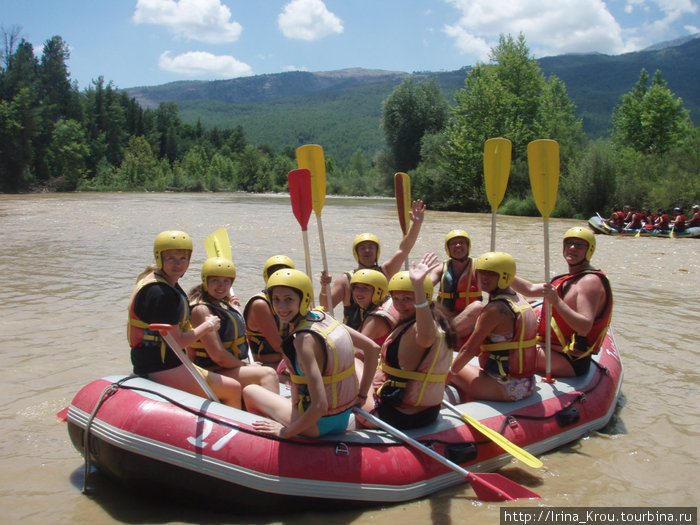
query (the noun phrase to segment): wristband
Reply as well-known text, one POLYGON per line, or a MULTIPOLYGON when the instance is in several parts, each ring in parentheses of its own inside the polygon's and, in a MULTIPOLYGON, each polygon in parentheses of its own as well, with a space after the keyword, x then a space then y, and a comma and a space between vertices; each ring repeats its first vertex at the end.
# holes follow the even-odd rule
POLYGON ((419 304, 417 304, 416 303, 415 308, 423 308, 429 306, 429 304, 427 300, 419 304))
POLYGON ((215 329, 216 329, 214 324, 211 320, 207 320, 208 325, 209 324, 211 331, 215 331, 215 329))

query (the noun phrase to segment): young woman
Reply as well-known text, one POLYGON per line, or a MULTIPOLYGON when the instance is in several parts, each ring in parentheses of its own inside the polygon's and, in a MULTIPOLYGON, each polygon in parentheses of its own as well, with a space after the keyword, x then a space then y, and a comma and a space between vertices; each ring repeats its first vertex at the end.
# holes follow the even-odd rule
POLYGON ((534 311, 527 301, 510 287, 515 277, 516 264, 511 255, 501 252, 490 252, 478 257, 476 264, 476 276, 479 289, 489 294, 489 301, 484 307, 480 314, 473 332, 467 341, 460 349, 452 364, 448 381, 457 388, 463 401, 478 399, 504 401, 512 401, 527 397, 534 392, 537 354, 536 345, 537 320, 534 311), (468 364, 471 359, 479 354, 479 366, 468 364))
POLYGON ((244 401, 249 411, 268 416, 275 421, 261 420, 254 422, 255 429, 284 438, 299 435, 314 437, 343 432, 347 427, 352 407, 358 403, 358 399, 366 398, 372 379, 369 369, 359 383, 355 373, 353 345, 364 351, 367 362, 377 360, 379 346, 362 334, 346 327, 321 311, 309 311, 313 291, 311 281, 305 273, 294 269, 282 269, 271 275, 267 284, 267 293, 274 312, 281 321, 288 323, 292 331, 282 344, 287 367, 291 372, 292 399, 286 398, 271 392, 258 385, 248 385, 243 390, 244 401))
POLYGON ((361 313, 361 317, 358 331, 366 335, 380 345, 397 324, 399 315, 387 294, 388 286, 387 278, 379 271, 367 269, 362 269, 355 272, 351 279, 352 296, 361 313))
MULTIPOLYGON (((193 330, 189 318, 190 314, 187 296, 178 282, 188 269, 193 245, 189 235, 181 231, 164 231, 157 236, 154 243, 155 264, 146 268, 138 278, 130 301, 127 335, 131 350, 131 358, 134 373, 160 383, 198 395, 204 394, 197 382, 158 333, 147 329, 150 323, 163 323, 173 325, 171 334, 180 347, 188 347, 207 333, 218 330, 220 326, 219 317, 212 315, 205 316, 202 323, 193 330)), ((222 402, 240 408, 240 385, 233 379, 214 373, 207 373, 206 378, 213 391, 222 402)))
MULTIPOLYGON (((396 273, 390 280, 388 286, 393 304, 399 314, 399 323, 383 343, 379 368, 374 380, 375 390, 373 399, 368 400, 363 408, 395 427, 401 429, 410 429, 430 424, 437 418, 444 393, 445 384, 452 357, 452 349, 456 342, 456 334, 450 319, 440 307, 432 303, 433 286, 429 273, 439 264, 434 253, 424 254, 419 264, 412 262, 410 270, 396 273)), ((370 422, 359 420, 364 426, 371 427, 370 422)))
POLYGON ((189 293, 192 323, 195 328, 206 322, 207 316, 213 314, 219 318, 221 326, 217 332, 209 332, 203 335, 199 341, 189 347, 195 351, 194 363, 198 366, 235 379, 242 386, 250 384, 258 384, 273 392, 279 392, 278 376, 273 368, 263 366, 259 363, 247 364, 244 360, 248 358, 248 345, 243 317, 233 303, 230 291, 236 276, 236 270, 233 262, 224 258, 216 257, 207 259, 201 269, 202 284, 195 287, 189 293))
MULTIPOLYGON (((276 368, 282 360, 282 339, 289 334, 289 326, 279 320, 273 311, 264 289, 250 298, 246 304, 243 313, 246 325, 247 336, 250 350, 255 360, 271 367, 276 368)), ((266 286, 270 276, 279 269, 288 268, 294 269, 294 263, 290 258, 284 255, 275 255, 267 259, 263 269, 263 278, 266 286)))

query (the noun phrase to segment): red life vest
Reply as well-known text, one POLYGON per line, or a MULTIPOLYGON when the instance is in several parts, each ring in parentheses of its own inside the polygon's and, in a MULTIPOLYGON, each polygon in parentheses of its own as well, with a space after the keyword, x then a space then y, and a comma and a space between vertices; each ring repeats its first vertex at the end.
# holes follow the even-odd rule
MULTIPOLYGON (((583 354, 576 357, 577 360, 591 354, 597 354, 607 332, 612 315, 613 299, 610 283, 606 275, 599 270, 585 270, 578 273, 561 275, 554 278, 552 282, 560 298, 564 299, 564 283, 573 282, 588 274, 597 275, 603 283, 606 293, 606 300, 603 310, 596 318, 591 329, 586 336, 586 349, 575 347, 577 335, 572 328, 568 326, 559 313, 553 308, 550 326, 551 332, 551 341, 557 342, 561 347, 561 353, 568 354, 575 350, 583 350, 583 354)), ((539 320, 537 335, 538 340, 545 341, 545 316, 541 314, 539 320)))
POLYGON ((459 276, 455 276, 452 260, 446 261, 443 265, 442 274, 440 280, 440 288, 438 292, 437 302, 452 312, 460 312, 465 309, 467 305, 479 300, 481 300, 482 295, 477 286, 475 276, 473 258, 470 258, 470 263, 459 276))
POLYGON ((489 302, 498 301, 504 301, 515 317, 515 329, 513 335, 509 341, 482 344, 479 362, 482 369, 490 369, 489 364, 495 361, 499 374, 502 378, 519 378, 530 377, 535 374, 537 353, 536 348, 537 318, 531 305, 519 294, 514 297, 504 294, 498 294, 490 298, 489 302))
POLYGON ((384 302, 368 312, 366 315, 360 330, 361 332, 363 324, 372 316, 378 317, 384 320, 388 327, 387 333, 383 336, 374 340, 378 345, 382 345, 390 333, 396 326, 400 316, 397 310, 396 310, 390 297, 388 297, 384 302))

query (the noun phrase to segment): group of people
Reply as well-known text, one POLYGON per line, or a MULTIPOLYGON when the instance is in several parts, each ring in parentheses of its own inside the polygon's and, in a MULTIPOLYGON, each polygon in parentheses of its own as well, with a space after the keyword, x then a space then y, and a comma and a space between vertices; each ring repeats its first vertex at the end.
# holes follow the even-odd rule
MULTIPOLYGON (((547 283, 532 283, 516 275, 516 262, 510 254, 494 251, 472 258, 470 236, 462 229, 451 230, 445 237, 446 260, 441 263, 435 253, 426 253, 407 270, 400 270, 419 235, 426 206, 417 199, 410 212, 411 224, 396 252, 380 265, 380 241, 369 232, 356 236, 352 249, 358 267, 334 279, 324 271, 321 276, 320 308, 313 308, 313 281, 284 255, 269 257, 263 270, 264 290, 250 298, 240 313, 240 302, 231 292, 236 273, 233 262, 223 258, 207 258, 201 269, 202 282, 187 294, 178 283, 189 266, 193 240, 182 231, 166 231, 157 236, 154 245, 155 262, 140 275, 129 306, 128 334, 134 373, 173 387, 201 395, 201 388, 150 323, 167 323, 177 344, 188 349, 189 356, 222 402, 269 418, 254 422, 255 429, 283 438, 299 435, 314 437, 345 431, 354 407, 359 407, 397 428, 408 429, 430 424, 438 417, 446 385, 453 385, 463 401, 478 399, 512 401, 532 395, 536 388, 535 373, 545 373, 547 330, 550 334, 552 376, 575 376, 587 374, 593 354, 598 353, 612 315, 612 291, 606 275, 591 265, 596 239, 588 229, 572 228, 563 237, 563 255, 569 271, 547 283), (537 315, 525 297, 543 297, 551 306, 551 323, 537 315), (280 374, 290 383, 291 397, 280 395, 280 374), (333 308, 342 302, 343 322, 332 317, 333 308)), ((372 427, 359 413, 356 418, 357 426, 372 427)))
POLYGON ((700 205, 695 204, 692 208, 693 213, 689 221, 687 219, 681 207, 675 207, 670 218, 668 214, 661 208, 657 209, 656 213, 651 213, 647 207, 642 207, 641 211, 635 211, 630 206, 626 205, 621 209, 613 207, 610 217, 605 219, 605 223, 619 231, 645 229, 650 230, 671 231, 679 233, 684 231, 690 227, 700 226, 700 205))

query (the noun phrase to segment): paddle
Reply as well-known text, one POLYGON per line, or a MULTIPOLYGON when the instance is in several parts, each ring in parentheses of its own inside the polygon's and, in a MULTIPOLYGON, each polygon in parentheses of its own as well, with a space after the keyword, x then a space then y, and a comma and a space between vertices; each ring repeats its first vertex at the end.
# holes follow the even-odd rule
POLYGON ((488 200, 491 206, 492 215, 491 232, 491 252, 495 251, 496 224, 497 210, 504 196, 508 181, 511 161, 511 141, 504 138, 491 138, 486 141, 484 147, 484 172, 485 188, 488 200))
POLYGON ((444 465, 465 477, 472 487, 478 498, 483 501, 505 501, 523 498, 533 498, 540 499, 539 495, 505 477, 495 473, 484 473, 476 474, 468 471, 380 419, 357 407, 353 407, 354 411, 361 416, 398 439, 406 443, 437 460, 444 465))
MULTIPOLYGON (((308 169, 311 174, 311 192, 313 204, 313 209, 316 216, 319 235, 319 240, 322 258, 323 271, 327 274, 328 268, 321 216, 322 210, 325 203, 326 189, 326 174, 325 159, 323 149, 320 145, 313 144, 309 144, 298 147, 296 151, 297 163, 299 168, 308 169)), ((333 314, 333 306, 330 282, 326 286, 326 293, 329 303, 330 313, 333 314)))
POLYGON ((459 410, 454 406, 447 402, 443 401, 444 406, 459 416, 463 421, 477 430, 515 458, 529 466, 535 468, 540 468, 543 464, 540 460, 525 450, 510 441, 501 434, 483 424, 478 420, 467 414, 459 410))
POLYGON ((208 236, 205 240, 205 247, 208 258, 217 257, 222 257, 231 261, 233 261, 230 242, 227 232, 225 228, 220 228, 208 236))
POLYGON ((311 174, 308 169, 296 169, 290 171, 288 174, 289 189, 293 213, 301 228, 302 232, 306 265, 306 273, 311 277, 311 267, 307 228, 313 206, 312 201, 311 174))
POLYGON ((170 333, 173 326, 168 324, 150 324, 148 328, 151 330, 158 331, 188 371, 206 394, 211 401, 220 402, 216 395, 208 384, 203 376, 195 367, 186 354, 183 348, 181 347, 170 333))
MULTIPOLYGON (((220 228, 208 236, 205 240, 205 248, 208 258, 221 257, 233 261, 230 241, 227 232, 225 228, 220 228)), ((232 285, 229 292, 231 297, 236 296, 232 285)))
MULTIPOLYGON (((404 237, 405 237, 410 223, 411 197, 410 175, 402 172, 397 172, 394 176, 394 186, 398 217, 400 226, 404 237)), ((405 261, 405 270, 409 269, 408 256, 405 261)))
MULTIPOLYGON (((544 231, 545 282, 549 282, 550 278, 549 259, 549 234, 548 221, 555 204, 557 195, 559 178, 559 145, 555 140, 539 139, 529 143, 527 148, 528 156, 529 175, 534 199, 543 219, 544 231)), ((544 381, 550 383, 555 382, 551 375, 551 330, 546 329, 546 375, 544 381)), ((546 319, 545 326, 549 328, 551 321, 551 305, 549 301, 545 301, 546 319)))

